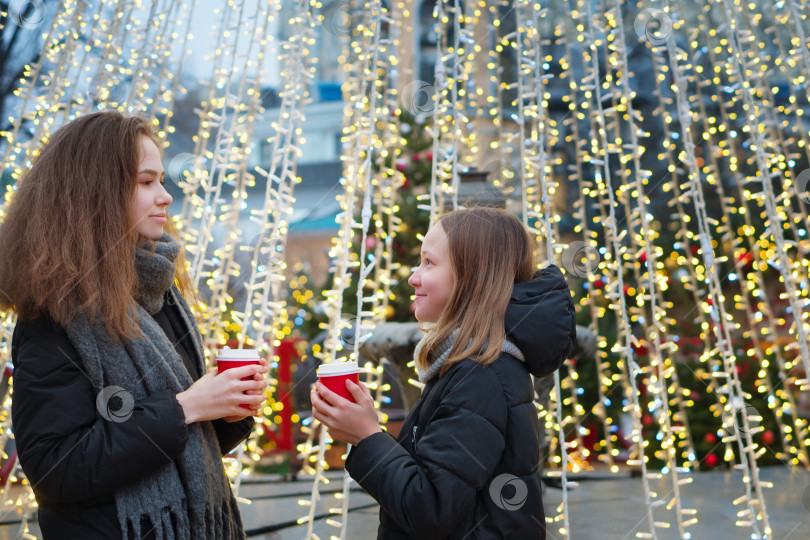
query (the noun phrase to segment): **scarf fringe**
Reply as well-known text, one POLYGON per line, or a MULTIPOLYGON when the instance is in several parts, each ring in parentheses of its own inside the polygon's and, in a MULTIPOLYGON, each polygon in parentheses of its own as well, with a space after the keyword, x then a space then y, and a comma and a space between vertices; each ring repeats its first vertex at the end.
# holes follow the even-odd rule
POLYGON ((221 505, 208 504, 201 515, 194 516, 190 523, 188 513, 184 510, 185 502, 178 508, 165 508, 161 510, 146 512, 137 517, 127 518, 122 524, 123 540, 140 539, 145 535, 154 534, 156 540, 244 540, 245 536, 241 528, 234 520, 235 516, 229 503, 225 502, 221 505), (143 529, 144 518, 148 519, 149 529, 143 529))

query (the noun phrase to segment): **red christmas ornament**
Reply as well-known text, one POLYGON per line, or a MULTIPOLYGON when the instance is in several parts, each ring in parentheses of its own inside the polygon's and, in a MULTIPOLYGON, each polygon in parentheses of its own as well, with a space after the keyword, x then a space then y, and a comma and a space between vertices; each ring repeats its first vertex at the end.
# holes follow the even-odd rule
POLYGON ((639 257, 639 261, 642 263, 646 263, 647 259, 647 257, 646 252, 642 252, 640 256, 639 257))
POLYGON ((644 414, 641 419, 642 423, 644 426, 648 426, 653 423, 653 419, 651 415, 649 414, 644 414))
POLYGON ((772 430, 767 430, 762 433, 762 442, 767 445, 769 445, 773 444, 775 440, 775 436, 772 430))
POLYGON ((699 250, 698 246, 695 244, 691 244, 690 247, 691 252, 693 255, 697 255, 699 250))
POLYGON ((754 260, 754 256, 752 253, 744 251, 739 254, 737 258, 741 262, 746 266, 750 265, 753 261, 754 260))
POLYGON ((597 278, 594 282, 593 284, 595 288, 600 289, 604 288, 605 284, 603 280, 601 278, 597 278))
POLYGON ((638 345, 634 344, 630 344, 635 354, 639 356, 647 356, 649 353, 649 348, 643 344, 645 342, 642 342, 642 343, 638 345))
POLYGON ((714 467, 718 464, 718 460, 717 456, 713 454, 708 454, 704 460, 705 464, 709 467, 714 467))
POLYGON ((714 433, 710 432, 704 436, 704 441, 710 444, 713 444, 717 442, 717 437, 714 433))

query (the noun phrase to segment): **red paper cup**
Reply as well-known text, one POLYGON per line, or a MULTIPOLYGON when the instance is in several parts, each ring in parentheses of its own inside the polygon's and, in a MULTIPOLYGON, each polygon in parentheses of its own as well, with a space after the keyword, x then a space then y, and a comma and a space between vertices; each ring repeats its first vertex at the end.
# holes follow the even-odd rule
MULTIPOLYGON (((261 363, 256 349, 222 349, 218 352, 217 359, 217 372, 220 374, 229 369, 261 363)), ((241 378, 241 380, 252 380, 251 376, 241 378)), ((239 405, 244 408, 251 408, 246 404, 239 405)))
POLYGON ((335 393, 353 402, 356 402, 346 387, 345 381, 350 380, 359 385, 359 369, 357 363, 353 361, 341 361, 320 365, 317 371, 318 377, 322 384, 335 393))

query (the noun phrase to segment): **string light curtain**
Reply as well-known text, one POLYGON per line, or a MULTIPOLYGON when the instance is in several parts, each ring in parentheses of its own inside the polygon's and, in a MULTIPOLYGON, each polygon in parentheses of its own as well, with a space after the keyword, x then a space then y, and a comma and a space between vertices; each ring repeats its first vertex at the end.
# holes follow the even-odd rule
MULTIPOLYGON (((693 408, 698 394, 707 394, 720 465, 740 473, 737 525, 758 539, 772 534, 758 467, 768 457, 792 467, 810 467, 808 421, 802 414, 802 393, 810 392, 809 253, 807 226, 810 173, 808 6, 801 0, 743 2, 739 0, 666 1, 568 0, 561 2, 438 0, 432 17, 437 53, 433 81, 419 81, 399 59, 413 57, 411 22, 421 3, 356 0, 347 4, 346 48, 341 57, 345 111, 341 212, 332 251, 335 290, 326 293, 327 339, 318 357, 331 362, 343 354, 362 361, 357 350, 386 312, 392 283, 402 274, 391 254, 391 243, 403 226, 394 213, 402 177, 392 166, 402 149, 397 117, 405 109, 429 123, 433 138, 432 187, 419 202, 431 218, 458 204, 459 173, 481 166, 537 236, 542 260, 557 262, 568 275, 584 323, 600 336, 591 379, 583 361, 569 361, 556 379, 551 410, 542 412, 552 445, 550 467, 568 489, 567 473, 605 467, 614 474, 628 466, 639 469, 647 510, 635 536, 654 539, 661 528, 674 528, 686 539, 701 513, 681 504, 697 469, 714 466, 699 452, 693 408), (779 449, 764 439, 764 419, 773 418, 779 449), (350 351, 342 351, 341 331, 352 324, 356 334, 350 351), (347 290, 357 297, 357 311, 347 316, 341 302, 347 290), (757 372, 752 384, 742 375, 751 362, 757 372), (672 300, 680 290, 693 310, 672 300)), ((210 86, 198 107, 200 126, 182 187, 185 195, 177 218, 196 284, 210 290, 203 327, 210 344, 221 342, 227 323, 238 321, 240 346, 266 346, 267 355, 285 332, 284 251, 297 178, 298 135, 316 66, 312 53, 321 2, 297 0, 289 39, 274 52, 269 35, 281 8, 281 1, 225 3, 215 22, 210 86), (261 60, 271 53, 282 54, 282 102, 269 167, 251 168, 250 157, 260 114, 261 60), (247 192, 258 179, 268 184, 261 208, 247 208, 247 192), (260 236, 251 244, 240 226, 246 216, 259 225, 260 236), (248 292, 245 308, 235 307, 231 295, 234 281, 248 292), (236 254, 239 245, 249 246, 250 266, 240 267, 236 254)), ((81 113, 108 108, 157 116, 161 135, 172 133, 176 100, 196 2, 65 1, 42 33, 45 48, 20 83, 1 153, 5 169, 16 182, 52 131, 81 113)), ((325 431, 308 425, 309 440, 299 448, 314 479, 306 522, 310 538, 324 474, 325 431)), ((35 504, 30 489, 12 499, 7 481, 2 500, 19 508, 24 536, 35 504)), ((566 496, 548 523, 564 536, 571 536, 566 496)), ((5 313, 0 330, 0 359, 8 361, 13 317, 5 313)), ((346 538, 350 480, 345 478, 338 511, 341 538, 346 538)), ((256 437, 231 469, 235 475, 260 456, 256 437)), ((0 416, 1 443, 11 436, 8 399, 0 416)), ((373 368, 374 395, 383 399, 380 368, 373 368)))
MULTIPOLYGON (((398 63, 394 46, 399 31, 390 29, 401 25, 402 10, 391 11, 379 1, 345 3, 341 14, 346 17, 339 29, 348 38, 343 54, 345 77, 342 90, 345 102, 342 144, 343 175, 341 179, 343 193, 337 196, 342 211, 337 218, 339 230, 330 250, 330 257, 333 261, 333 288, 325 293, 324 311, 328 319, 324 344, 315 354, 323 363, 336 362, 344 355, 362 366, 371 390, 375 393, 377 410, 381 399, 381 368, 363 364, 358 348, 369 338, 376 323, 383 319, 385 301, 379 291, 390 283, 390 272, 396 267, 391 264, 390 240, 376 248, 369 243, 371 225, 383 230, 382 216, 393 214, 394 201, 392 191, 402 180, 391 167, 398 155, 401 144, 397 136, 396 103, 397 71, 389 69, 398 63), (342 307, 346 290, 355 292, 357 311, 346 316, 342 307), (341 336, 345 328, 352 333, 349 350, 343 352, 346 343, 341 336), (379 264, 385 264, 385 270, 375 271, 379 264), (375 211, 372 201, 379 203, 375 211)), ((297 521, 307 525, 306 538, 320 538, 314 532, 316 507, 321 500, 320 486, 330 482, 326 475, 325 453, 331 442, 326 429, 314 422, 307 429, 309 438, 300 448, 307 472, 314 476, 309 500, 299 500, 300 505, 309 507, 308 514, 297 521)), ((326 520, 329 525, 339 529, 339 539, 347 538, 351 477, 344 473, 342 490, 336 494, 337 506, 328 509, 339 518, 326 520)))

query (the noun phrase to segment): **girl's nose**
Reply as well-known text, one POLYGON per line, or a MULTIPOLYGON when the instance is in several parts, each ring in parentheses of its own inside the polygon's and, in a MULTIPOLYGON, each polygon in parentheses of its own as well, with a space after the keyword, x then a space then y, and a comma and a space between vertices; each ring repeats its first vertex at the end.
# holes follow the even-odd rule
POLYGON ((169 205, 173 201, 173 197, 168 192, 165 188, 163 184, 161 184, 161 192, 157 199, 158 205, 169 205))
POLYGON ((408 280, 409 285, 416 287, 419 282, 418 274, 419 270, 417 266, 408 280))

